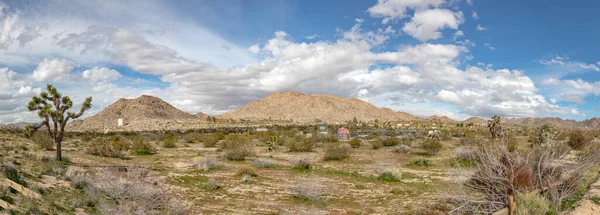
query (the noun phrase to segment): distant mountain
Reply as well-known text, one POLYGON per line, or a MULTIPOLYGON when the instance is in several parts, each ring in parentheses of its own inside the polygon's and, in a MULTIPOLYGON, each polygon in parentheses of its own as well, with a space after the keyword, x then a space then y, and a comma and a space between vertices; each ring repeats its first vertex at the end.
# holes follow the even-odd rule
POLYGON ((388 108, 379 108, 371 104, 355 98, 344 98, 331 95, 321 94, 313 94, 309 95, 297 92, 279 92, 270 94, 261 100, 253 101, 235 110, 224 113, 217 118, 226 119, 246 119, 251 120, 270 119, 282 119, 287 120, 292 119, 297 122, 313 122, 318 119, 327 122, 344 122, 352 120, 355 116, 359 121, 371 121, 376 119, 383 120, 411 120, 420 118, 405 112, 398 112, 388 108))
POLYGON ((474 125, 478 125, 487 124, 487 120, 480 117, 473 117, 469 118, 463 121, 463 123, 467 124, 469 123, 473 123, 474 125))
POLYGON ((431 121, 448 122, 454 122, 456 121, 446 116, 441 116, 433 115, 435 116, 431 116, 425 119, 431 121))
POLYGON ((144 95, 135 99, 126 99, 122 98, 95 115, 84 119, 85 120, 77 120, 67 125, 75 130, 83 130, 102 131, 106 129, 113 129, 117 127, 118 119, 123 119, 125 127, 133 127, 132 130, 160 130, 160 125, 156 125, 149 122, 160 120, 167 121, 190 120, 199 120, 196 116, 190 114, 173 107, 173 106, 157 97, 144 95))
POLYGON ((206 114, 202 112, 199 112, 195 114, 195 116, 201 119, 206 119, 211 115, 206 114))

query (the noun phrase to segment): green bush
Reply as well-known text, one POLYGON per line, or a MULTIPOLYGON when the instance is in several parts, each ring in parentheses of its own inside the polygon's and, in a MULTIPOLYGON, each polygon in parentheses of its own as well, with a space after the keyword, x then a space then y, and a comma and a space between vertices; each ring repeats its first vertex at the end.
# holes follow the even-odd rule
POLYGON ((550 211, 551 207, 551 202, 547 199, 541 195, 536 192, 531 192, 529 193, 518 193, 515 199, 517 206, 515 210, 515 214, 524 215, 532 215, 545 214, 550 211))
POLYGON ((432 161, 420 158, 413 160, 408 164, 408 166, 425 167, 430 167, 434 166, 433 162, 432 161))
POLYGON ((150 142, 146 142, 144 138, 140 136, 139 136, 135 138, 134 139, 130 150, 132 154, 139 155, 150 155, 156 153, 156 149, 155 148, 150 142))
POLYGON ((188 133, 184 135, 182 137, 185 143, 194 143, 202 139, 202 135, 198 133, 188 133))
POLYGON ((202 136, 201 140, 204 146, 207 147, 215 147, 218 141, 220 140, 219 135, 215 134, 206 134, 202 136))
POLYGON ((313 138, 295 138, 297 139, 293 139, 288 143, 288 147, 289 151, 294 152, 308 152, 312 151, 315 146, 315 142, 313 138))
POLYGON ((245 142, 241 142, 241 140, 236 141, 234 140, 224 140, 220 142, 219 148, 223 149, 225 151, 224 153, 224 157, 229 160, 233 160, 237 161, 244 160, 248 155, 249 157, 252 153, 252 147, 249 143, 245 142))
POLYGON ((395 146, 401 143, 400 139, 396 138, 390 138, 383 140, 382 143, 383 146, 395 146))
POLYGON ((373 140, 375 141, 371 141, 372 148, 374 149, 378 149, 383 146, 382 145, 381 141, 377 140, 373 140))
POLYGON ((174 134, 169 133, 169 134, 164 137, 163 140, 163 147, 166 148, 175 148, 177 147, 176 143, 178 139, 174 134))
POLYGON ((349 156, 351 146, 349 144, 345 143, 340 144, 338 143, 330 143, 326 148, 324 158, 326 160, 342 160, 348 158, 349 156))
POLYGON ((423 144, 423 149, 430 155, 434 155, 438 153, 442 147, 442 145, 439 139, 434 137, 426 140, 423 144))
POLYGON ((350 141, 350 146, 353 148, 359 148, 361 145, 361 141, 362 143, 361 139, 357 138, 355 138, 350 141))
POLYGON ((401 176, 399 173, 390 171, 385 171, 378 176, 378 180, 382 181, 393 182, 398 182, 401 180, 401 176))
POLYGON ((5 178, 6 178, 18 184, 22 185, 26 187, 27 185, 27 183, 26 183, 18 172, 15 166, 11 164, 5 164, 4 167, 4 172, 5 178))
POLYGON ((50 150, 54 149, 54 145, 55 145, 52 139, 47 132, 40 131, 36 131, 31 137, 32 141, 37 145, 39 146, 44 150, 50 150))
POLYGON ((110 139, 104 138, 99 138, 89 147, 88 147, 86 153, 99 156, 108 157, 123 158, 126 151, 130 148, 128 141, 122 141, 119 136, 114 136, 110 139))

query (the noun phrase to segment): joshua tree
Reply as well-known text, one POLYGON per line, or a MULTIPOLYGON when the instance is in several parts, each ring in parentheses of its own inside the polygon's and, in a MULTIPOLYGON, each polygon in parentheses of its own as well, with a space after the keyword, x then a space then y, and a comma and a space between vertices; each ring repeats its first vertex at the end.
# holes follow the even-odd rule
POLYGON ((49 84, 47 86, 47 92, 41 92, 39 96, 34 96, 30 102, 29 102, 27 107, 29 111, 37 111, 39 117, 45 120, 40 123, 32 126, 30 124, 27 128, 28 133, 31 134, 43 126, 44 126, 50 136, 56 144, 56 159, 62 162, 61 144, 63 137, 65 126, 70 119, 75 119, 79 117, 87 110, 91 107, 92 97, 87 97, 78 113, 71 112, 67 112, 74 104, 68 96, 62 96, 55 87, 49 84))
POLYGON ((501 118, 498 116, 493 116, 491 120, 488 121, 488 126, 493 139, 500 139, 503 143, 507 143, 507 141, 505 133, 502 128, 500 124, 501 122, 501 118))

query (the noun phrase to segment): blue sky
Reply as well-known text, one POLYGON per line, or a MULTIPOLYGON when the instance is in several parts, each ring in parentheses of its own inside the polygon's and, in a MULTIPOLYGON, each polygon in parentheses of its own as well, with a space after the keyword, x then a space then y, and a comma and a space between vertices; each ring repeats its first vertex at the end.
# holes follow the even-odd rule
POLYGON ((190 113, 203 112, 216 115, 235 108, 273 92, 294 91, 360 98, 376 105, 421 116, 444 115, 460 120, 473 116, 538 117, 556 116, 579 120, 599 116, 600 74, 600 57, 594 53, 600 48, 600 29, 594 27, 600 22, 594 12, 600 5, 599 1, 579 1, 575 3, 563 1, 403 0, 357 1, 129 1, 56 1, 0 1, 0 80, 7 84, 0 85, 0 122, 36 121, 35 114, 27 112, 24 107, 30 97, 41 91, 47 83, 54 84, 77 102, 90 95, 94 97, 94 107, 86 116, 93 115, 121 97, 132 98, 145 94, 155 95, 190 113))

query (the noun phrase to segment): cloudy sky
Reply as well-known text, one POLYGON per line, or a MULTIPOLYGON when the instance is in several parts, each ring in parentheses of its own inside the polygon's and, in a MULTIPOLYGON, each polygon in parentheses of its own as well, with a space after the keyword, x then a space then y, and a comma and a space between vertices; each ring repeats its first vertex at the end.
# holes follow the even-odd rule
POLYGON ((134 98, 144 94, 155 95, 190 113, 203 112, 217 115, 274 92, 295 91, 306 93, 323 93, 346 97, 356 97, 374 104, 422 116, 445 115, 455 119, 464 119, 473 116, 541 117, 556 116, 580 120, 600 115, 600 57, 597 53, 600 48, 600 17, 595 15, 600 2, 595 0, 572 2, 553 0, 525 1, 441 0, 279 1, 274 0, 256 1, 135 1, 0 1, 0 123, 38 120, 34 113, 28 113, 25 106, 29 99, 50 83, 80 104, 86 96, 94 96, 93 107, 85 116, 95 114, 119 98, 134 98))

